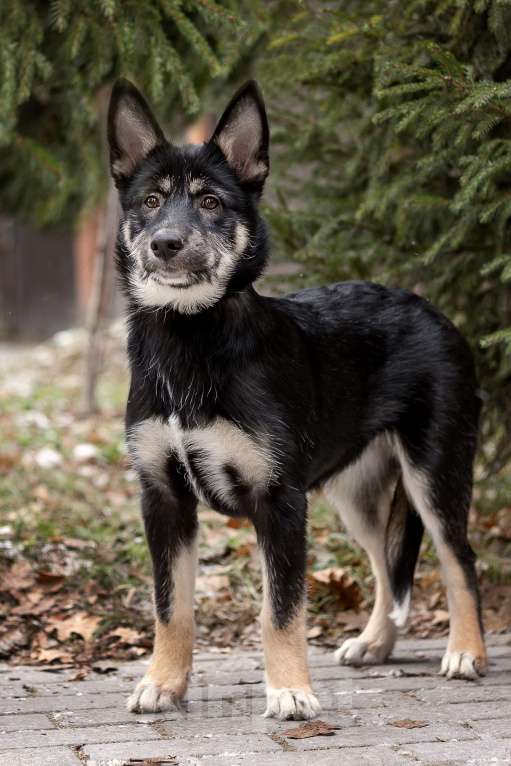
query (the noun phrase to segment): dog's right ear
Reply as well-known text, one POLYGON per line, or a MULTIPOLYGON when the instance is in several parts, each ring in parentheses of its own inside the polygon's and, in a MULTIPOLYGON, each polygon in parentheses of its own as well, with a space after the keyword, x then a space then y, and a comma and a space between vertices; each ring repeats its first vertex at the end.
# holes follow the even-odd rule
POLYGON ((131 175, 139 163, 158 145, 165 142, 163 133, 144 98, 131 82, 121 78, 114 85, 111 96, 108 117, 108 138, 110 150, 110 162, 112 175, 116 183, 131 175))

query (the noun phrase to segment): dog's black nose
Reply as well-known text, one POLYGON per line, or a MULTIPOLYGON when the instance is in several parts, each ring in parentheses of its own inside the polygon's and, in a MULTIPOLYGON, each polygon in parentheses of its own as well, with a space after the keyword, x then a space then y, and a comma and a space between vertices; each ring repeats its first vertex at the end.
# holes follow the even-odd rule
POLYGON ((175 256, 183 246, 184 240, 180 235, 167 232, 168 233, 156 234, 152 240, 150 245, 151 249, 155 256, 165 260, 169 259, 175 256))

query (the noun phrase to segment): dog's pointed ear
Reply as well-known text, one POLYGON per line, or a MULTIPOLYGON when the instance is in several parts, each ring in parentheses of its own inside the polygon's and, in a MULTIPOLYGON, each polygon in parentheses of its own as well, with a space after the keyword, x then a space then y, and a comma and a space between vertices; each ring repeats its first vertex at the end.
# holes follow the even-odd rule
POLYGON ((229 165, 242 182, 251 184, 261 189, 269 171, 269 128, 263 99, 260 91, 255 81, 249 81, 234 96, 221 117, 210 141, 219 147, 229 165))
POLYGON ((144 98, 133 84, 124 79, 119 79, 114 85, 111 96, 108 117, 108 138, 110 150, 111 173, 116 182, 131 175, 139 163, 158 145, 165 142, 163 133, 144 98))

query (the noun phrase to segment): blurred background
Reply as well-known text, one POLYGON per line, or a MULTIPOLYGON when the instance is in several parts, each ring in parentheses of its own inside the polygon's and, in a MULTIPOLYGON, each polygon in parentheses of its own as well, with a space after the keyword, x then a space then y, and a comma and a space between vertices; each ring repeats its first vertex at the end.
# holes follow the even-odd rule
MULTIPOLYGON (((143 91, 173 138, 192 143, 206 140, 227 101, 242 81, 255 76, 264 90, 272 131, 272 172, 263 204, 273 240, 273 263, 259 289, 273 294, 336 280, 362 278, 413 289, 435 303, 466 335, 476 356, 484 407, 471 527, 473 544, 478 553, 486 629, 499 632, 511 626, 511 4, 508 0, 396 0, 272 2, 224 0, 2 0, 0 11, 0 656, 15 662, 89 663, 144 654, 151 646, 150 566, 138 513, 138 486, 125 452, 122 420, 128 385, 122 303, 112 265, 118 205, 107 176, 105 118, 111 84, 119 76, 129 77, 143 91)), ((199 644, 219 647, 257 644, 260 581, 254 533, 244 520, 225 520, 203 508, 197 603, 199 644)), ((370 609, 371 582, 365 557, 348 540, 333 513, 318 499, 311 508, 309 640, 334 646, 341 635, 360 630, 370 609)), ((447 632, 448 617, 433 550, 426 540, 417 579, 409 631, 422 636, 447 632)))

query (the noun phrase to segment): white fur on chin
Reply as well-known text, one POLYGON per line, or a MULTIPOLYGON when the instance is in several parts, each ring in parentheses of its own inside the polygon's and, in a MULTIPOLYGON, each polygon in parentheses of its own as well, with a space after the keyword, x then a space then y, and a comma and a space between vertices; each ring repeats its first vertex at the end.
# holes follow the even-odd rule
POLYGON ((205 281, 189 285, 182 286, 160 283, 150 276, 143 281, 135 277, 131 277, 131 284, 137 299, 142 305, 150 307, 161 307, 170 306, 180 313, 189 314, 196 313, 214 304, 223 295, 225 288, 225 284, 218 281, 210 282, 205 281))

